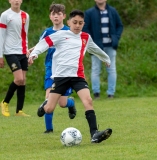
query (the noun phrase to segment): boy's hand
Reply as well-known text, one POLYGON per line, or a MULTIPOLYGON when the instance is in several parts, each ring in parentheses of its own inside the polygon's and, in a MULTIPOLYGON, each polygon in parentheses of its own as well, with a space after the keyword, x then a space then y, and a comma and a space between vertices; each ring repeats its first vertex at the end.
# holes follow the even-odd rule
POLYGON ((28 50, 26 55, 27 57, 28 59, 29 57, 29 56, 33 50, 34 48, 35 47, 32 48, 28 50))
POLYGON ((0 68, 4 68, 4 59, 2 58, 0 58, 0 68))
POLYGON ((110 64, 106 63, 105 62, 106 67, 110 67, 110 64))
POLYGON ((31 53, 28 49, 26 56, 28 59, 29 57, 29 56, 31 53))
POLYGON ((33 64, 35 56, 31 56, 33 57, 29 57, 28 60, 28 64, 31 65, 33 64))

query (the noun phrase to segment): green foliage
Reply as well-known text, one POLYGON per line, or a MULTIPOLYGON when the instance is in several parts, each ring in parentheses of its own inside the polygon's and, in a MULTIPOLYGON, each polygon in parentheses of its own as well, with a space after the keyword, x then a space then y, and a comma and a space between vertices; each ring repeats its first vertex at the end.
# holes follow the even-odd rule
POLYGON ((39 102, 33 102, 33 104, 26 102, 24 111, 32 117, 14 117, 16 100, 10 104, 10 109, 11 117, 4 117, 0 115, 1 122, 0 129, 1 136, 0 149, 0 160, 68 160, 105 160, 156 160, 157 154, 157 148, 156 141, 157 137, 156 133, 157 131, 156 127, 157 121, 156 115, 157 109, 156 105, 157 101, 156 97, 148 98, 116 98, 113 100, 102 99, 93 102, 95 109, 99 126, 99 131, 109 127, 113 128, 113 133, 109 139, 99 144, 90 144, 90 137, 88 125, 84 115, 84 110, 80 101, 76 99, 76 106, 78 110, 77 115, 73 120, 69 119, 67 109, 56 108, 54 116, 54 133, 50 134, 44 134, 45 129, 44 122, 44 118, 37 117, 36 112, 39 102), (60 139, 61 132, 66 128, 71 126, 77 128, 82 132, 83 140, 79 146, 67 147, 62 146, 60 139))
MULTIPOLYGON (((157 45, 156 40, 157 42, 157 21, 156 17, 157 13, 157 1, 151 0, 148 1, 144 0, 132 0, 128 2, 127 0, 123 0, 123 3, 119 0, 108 0, 108 3, 115 7, 119 13, 121 17, 124 24, 124 31, 117 52, 117 70, 118 74, 117 81, 117 88, 116 95, 117 97, 132 96, 156 96, 157 78, 156 67, 157 69, 157 50, 156 52, 157 45)), ((29 41, 29 48, 34 46, 38 41, 40 35, 44 29, 52 25, 49 19, 49 7, 52 2, 51 0, 45 0, 47 1, 39 0, 38 1, 32 0, 23 1, 22 9, 28 12, 30 16, 29 41)), ((27 93, 26 98, 33 100, 44 99, 43 81, 44 79, 44 64, 45 54, 41 54, 32 66, 29 67, 29 71, 27 75, 27 93)), ((61 3, 65 4, 66 8, 67 18, 70 11, 77 8, 78 9, 85 10, 95 5, 94 1, 74 0, 59 0, 55 3, 61 3)), ((0 92, 2 95, 5 94, 8 87, 13 78, 11 73, 7 65, 6 65, 4 69, 0 69, 1 79, 1 83, 0 92)), ((86 56, 84 60, 86 77, 91 89, 91 83, 90 79, 91 67, 90 55, 86 53, 86 56)), ((101 74, 101 91, 102 97, 106 96, 107 80, 107 75, 105 66, 101 74)), ((10 7, 9 1, 4 1, 0 0, 0 13, 10 7)), ((65 22, 66 25, 66 19, 65 22)))
MULTIPOLYGON (((156 48, 157 46, 155 39, 156 41, 156 36, 152 37, 152 29, 154 25, 152 23, 147 29, 139 28, 128 27, 124 32, 123 34, 123 38, 121 40, 120 47, 118 51, 117 65, 118 64, 119 64, 117 69, 119 74, 118 75, 118 84, 122 84, 120 85, 124 87, 123 93, 125 93, 125 91, 127 95, 138 96, 140 93, 141 97, 144 94, 148 96, 152 94, 156 96, 157 78, 156 70, 157 54, 156 48), (131 92, 127 90, 131 87, 136 88, 135 93, 133 91, 131 92)), ((154 35, 156 34, 154 31, 154 35)))
POLYGON ((120 0, 108 0, 108 3, 115 7, 119 13, 122 18, 124 24, 128 25, 133 24, 131 25, 136 25, 141 26, 146 19, 150 20, 153 16, 154 18, 154 14, 156 14, 157 5, 157 1, 152 0, 146 1, 148 0, 133 0, 127 1, 129 0, 123 0, 123 2, 120 0))

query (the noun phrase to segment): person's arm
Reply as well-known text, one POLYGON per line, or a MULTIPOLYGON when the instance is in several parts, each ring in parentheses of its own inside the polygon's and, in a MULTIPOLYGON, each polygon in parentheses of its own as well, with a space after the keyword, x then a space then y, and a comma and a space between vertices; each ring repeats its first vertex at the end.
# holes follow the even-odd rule
POLYGON ((46 51, 47 49, 55 44, 58 44, 56 43, 60 42, 60 38, 62 33, 61 31, 57 31, 57 32, 50 35, 39 41, 29 56, 28 62, 30 63, 28 64, 32 64, 34 60, 34 59, 38 58, 38 55, 46 51))
POLYGON ((110 66, 111 61, 110 60, 109 56, 100 48, 95 44, 90 36, 89 37, 89 41, 87 45, 87 52, 88 52, 98 57, 101 61, 106 62, 104 63, 108 66, 110 66))
POLYGON ((123 31, 123 25, 119 15, 117 11, 115 11, 116 17, 116 34, 118 39, 120 39, 121 35, 123 31))
POLYGON ((35 47, 35 46, 27 50, 27 54, 26 55, 28 59, 29 57, 29 56, 35 47))
POLYGON ((6 35, 7 24, 7 20, 6 16, 2 14, 0 18, 0 41, 1 39, 0 46, 0 68, 3 68, 4 66, 3 52, 4 46, 6 35))
MULTIPOLYGON (((43 33, 42 31, 42 34, 40 36, 39 41, 43 39, 47 36, 47 31, 45 29, 43 33)), ((34 50, 35 46, 31 48, 27 51, 26 57, 27 56, 28 59, 29 57, 29 56, 33 50, 34 50)))
POLYGON ((33 50, 29 56, 28 63, 31 64, 33 63, 34 59, 38 58, 38 55, 46 51, 49 47, 53 46, 53 43, 49 37, 48 35, 47 37, 38 42, 36 46, 35 46, 33 50))

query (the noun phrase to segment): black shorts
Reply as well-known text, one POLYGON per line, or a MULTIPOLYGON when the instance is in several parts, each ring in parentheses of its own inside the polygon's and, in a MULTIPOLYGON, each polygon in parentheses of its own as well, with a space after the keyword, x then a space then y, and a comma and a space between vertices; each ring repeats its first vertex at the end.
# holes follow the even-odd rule
POLYGON ((88 88, 89 90, 88 84, 85 80, 84 78, 76 77, 55 77, 54 80, 54 82, 51 89, 50 93, 57 93, 63 95, 65 94, 66 90, 70 88, 71 87, 74 91, 75 89, 76 94, 79 90, 86 88, 88 88))
POLYGON ((12 72, 16 71, 17 70, 22 69, 24 71, 28 71, 28 59, 25 54, 21 55, 15 54, 11 54, 9 55, 5 55, 5 56, 7 63, 9 66, 12 72))

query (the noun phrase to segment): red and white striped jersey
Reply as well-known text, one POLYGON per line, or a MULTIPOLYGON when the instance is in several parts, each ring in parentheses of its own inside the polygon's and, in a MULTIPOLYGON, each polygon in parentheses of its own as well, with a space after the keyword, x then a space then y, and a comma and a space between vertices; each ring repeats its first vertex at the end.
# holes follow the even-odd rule
POLYGON ((74 34, 72 31, 68 30, 61 30, 46 37, 37 44, 34 49, 30 56, 30 57, 34 56, 37 58, 39 53, 40 54, 46 51, 49 47, 53 46, 57 49, 56 50, 53 55, 52 64, 52 74, 53 72, 52 78, 55 77, 80 77, 85 78, 84 71, 83 59, 85 55, 86 49, 89 53, 93 54, 99 58, 99 59, 108 64, 110 64, 110 60, 109 56, 94 43, 90 35, 84 32, 80 32, 79 34, 74 34))
POLYGON ((29 16, 26 12, 22 11, 21 11, 18 13, 14 12, 10 7, 9 9, 5 11, 1 14, 0 21, 0 57, 3 57, 3 54, 7 55, 10 54, 25 54, 27 53, 28 45, 28 40, 27 36, 29 25, 29 16))

